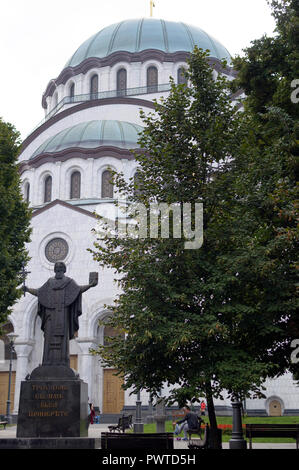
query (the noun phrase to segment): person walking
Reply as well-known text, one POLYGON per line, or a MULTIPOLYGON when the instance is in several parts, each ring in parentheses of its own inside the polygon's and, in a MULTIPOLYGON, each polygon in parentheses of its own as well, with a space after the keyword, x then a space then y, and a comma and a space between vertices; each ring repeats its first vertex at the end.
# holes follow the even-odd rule
POLYGON ((200 406, 201 412, 201 416, 205 416, 206 405, 204 401, 202 401, 200 406))
POLYGON ((89 417, 90 415, 90 424, 94 424, 94 422, 95 412, 94 407, 92 403, 89 403, 90 412, 89 417))

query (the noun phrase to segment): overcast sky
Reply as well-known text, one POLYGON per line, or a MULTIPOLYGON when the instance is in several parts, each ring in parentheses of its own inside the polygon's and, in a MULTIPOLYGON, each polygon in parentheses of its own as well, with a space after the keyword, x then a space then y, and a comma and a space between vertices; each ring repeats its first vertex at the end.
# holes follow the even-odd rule
MULTIPOLYGON (((0 15, 0 42, 1 58, 0 91, 0 115, 4 120, 14 124, 24 139, 45 115, 41 105, 42 94, 51 78, 57 78, 67 61, 82 42, 104 27, 116 22, 131 18, 148 17, 150 12, 150 0, 2 0, 0 15)), ((243 49, 249 46, 251 41, 260 37, 265 33, 269 36, 273 34, 274 22, 266 0, 155 0, 154 17, 168 20, 181 21, 200 27, 220 41, 232 55, 241 54, 243 49)))

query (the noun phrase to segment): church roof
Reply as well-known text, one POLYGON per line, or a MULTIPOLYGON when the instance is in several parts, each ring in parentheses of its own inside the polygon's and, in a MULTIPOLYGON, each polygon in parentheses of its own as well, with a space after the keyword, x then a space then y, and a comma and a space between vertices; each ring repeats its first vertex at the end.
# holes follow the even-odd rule
POLYGON ((172 53, 180 51, 192 52, 195 45, 205 50, 210 49, 210 56, 219 59, 225 59, 230 63, 232 58, 226 48, 218 41, 199 27, 189 25, 183 22, 176 22, 153 18, 143 18, 139 19, 130 19, 105 27, 85 41, 75 52, 64 67, 75 67, 85 60, 92 57, 101 58, 106 57, 115 52, 125 51, 133 53, 151 49, 172 53))
POLYGON ((127 149, 139 148, 137 142, 139 138, 139 134, 144 129, 139 125, 127 122, 114 120, 93 120, 91 121, 83 122, 67 128, 49 138, 33 153, 32 158, 44 153, 55 153, 70 148, 97 148, 104 145, 127 149))

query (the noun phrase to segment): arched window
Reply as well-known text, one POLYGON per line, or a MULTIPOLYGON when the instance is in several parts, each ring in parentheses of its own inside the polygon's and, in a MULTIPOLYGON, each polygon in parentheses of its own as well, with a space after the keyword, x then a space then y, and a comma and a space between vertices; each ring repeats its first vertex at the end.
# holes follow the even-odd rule
POLYGON ((127 83, 127 73, 126 69, 122 68, 123 69, 118 70, 117 75, 117 95, 119 96, 126 95, 127 83))
POLYGON ((78 199, 80 198, 81 186, 81 175, 79 171, 74 171, 71 176, 70 193, 70 199, 78 199))
POLYGON ((51 176, 47 176, 45 179, 44 184, 44 202, 50 202, 52 197, 52 178, 51 176))
POLYGON ((75 85, 73 82, 70 86, 69 90, 70 102, 73 102, 74 101, 75 91, 75 85))
POLYGON ((101 197, 104 198, 113 198, 113 184, 111 180, 112 176, 109 170, 105 170, 102 174, 102 178, 101 197))
POLYGON ((98 76, 99 75, 95 74, 91 77, 90 82, 90 99, 97 99, 98 93, 98 76))
POLYGON ((28 181, 25 185, 24 192, 24 198, 27 203, 29 203, 30 199, 30 185, 28 181))
POLYGON ((178 70, 177 75, 177 80, 178 84, 187 84, 187 78, 185 74, 186 70, 184 67, 180 67, 178 70))
POLYGON ((148 92, 152 93, 153 92, 157 92, 158 90, 158 71, 156 67, 152 66, 149 66, 147 70, 147 82, 148 92))

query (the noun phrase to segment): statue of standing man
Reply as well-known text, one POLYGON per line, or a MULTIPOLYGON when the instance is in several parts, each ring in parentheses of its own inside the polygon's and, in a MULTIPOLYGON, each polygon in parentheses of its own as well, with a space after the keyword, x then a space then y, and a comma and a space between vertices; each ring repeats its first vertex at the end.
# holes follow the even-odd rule
POLYGON ((42 323, 41 328, 44 333, 44 348, 42 365, 50 366, 55 365, 60 365, 70 367, 69 350, 69 341, 79 329, 79 323, 78 318, 82 313, 82 293, 98 284, 98 273, 90 273, 89 285, 80 286, 72 279, 66 276, 65 277, 66 267, 63 262, 56 262, 54 267, 55 277, 49 278, 47 282, 38 289, 33 289, 25 286, 24 290, 38 297, 38 314, 41 318, 42 323))

